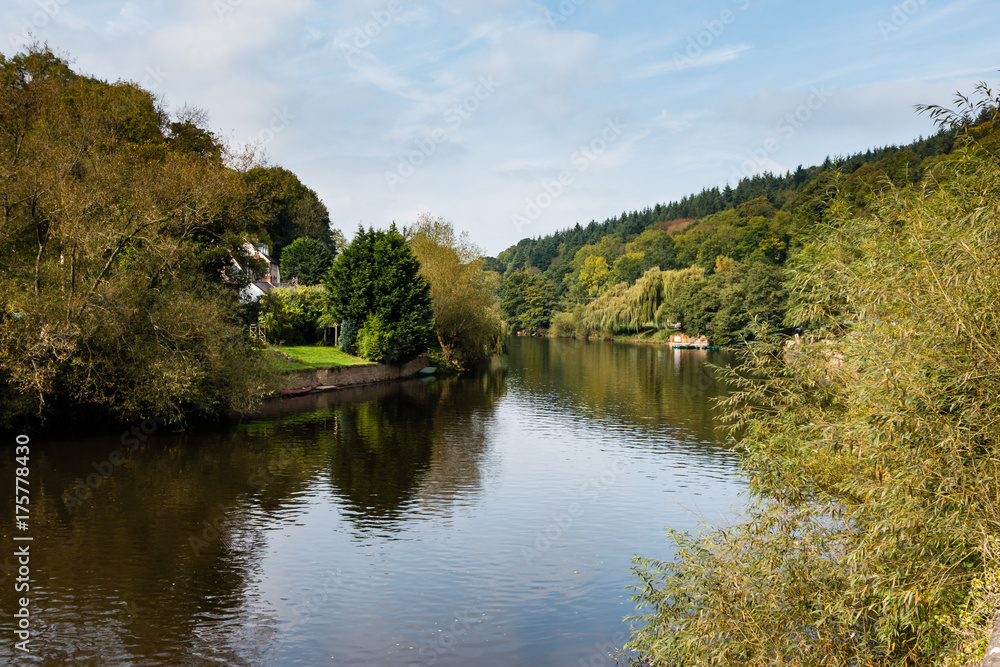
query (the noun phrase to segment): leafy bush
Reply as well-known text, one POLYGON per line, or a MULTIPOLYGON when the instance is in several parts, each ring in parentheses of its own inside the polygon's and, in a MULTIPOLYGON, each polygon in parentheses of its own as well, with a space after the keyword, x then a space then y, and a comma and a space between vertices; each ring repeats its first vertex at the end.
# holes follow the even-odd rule
POLYGON ((327 296, 324 286, 312 286, 295 289, 281 288, 274 288, 261 298, 261 322, 268 327, 269 342, 289 345, 312 344, 321 339, 323 334, 322 320, 329 319, 327 296))
POLYGON ((378 314, 373 313, 369 315, 357 336, 356 348, 359 356, 368 360, 381 363, 389 358, 391 349, 392 333, 386 324, 378 314))
POLYGON ((339 338, 340 348, 345 351, 355 350, 357 338, 359 330, 356 320, 349 317, 345 317, 340 321, 339 338))
POLYGON ((566 312, 561 312, 554 315, 549 331, 549 336, 560 338, 572 338, 576 337, 576 320, 572 313, 566 312))

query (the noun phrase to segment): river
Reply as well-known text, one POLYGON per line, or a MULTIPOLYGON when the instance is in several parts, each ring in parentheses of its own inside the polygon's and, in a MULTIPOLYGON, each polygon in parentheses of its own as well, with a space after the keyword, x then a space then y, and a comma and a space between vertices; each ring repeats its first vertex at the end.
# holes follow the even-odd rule
POLYGON ((705 363, 725 361, 721 354, 628 344, 517 338, 494 369, 456 378, 405 381, 268 403, 255 417, 224 431, 168 433, 152 421, 135 425, 135 435, 31 442, 29 523, 26 532, 14 526, 15 443, 0 450, 0 526, 3 532, 0 661, 21 664, 138 665, 612 665, 604 652, 627 639, 632 555, 671 557, 663 528, 696 529, 700 521, 723 522, 737 513, 745 487, 710 400, 723 390, 705 363), (20 597, 30 597, 30 655, 14 649, 15 612, 20 597), (30 593, 15 592, 16 548, 30 544, 30 593))

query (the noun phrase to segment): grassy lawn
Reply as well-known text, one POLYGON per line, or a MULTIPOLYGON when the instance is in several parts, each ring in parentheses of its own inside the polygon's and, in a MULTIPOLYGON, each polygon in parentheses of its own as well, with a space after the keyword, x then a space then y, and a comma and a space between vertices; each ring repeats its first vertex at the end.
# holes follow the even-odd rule
POLYGON ((282 368, 289 371, 304 370, 319 368, 332 368, 371 364, 372 362, 346 354, 336 347, 314 346, 282 346, 274 348, 292 357, 292 363, 282 358, 281 363, 282 368))

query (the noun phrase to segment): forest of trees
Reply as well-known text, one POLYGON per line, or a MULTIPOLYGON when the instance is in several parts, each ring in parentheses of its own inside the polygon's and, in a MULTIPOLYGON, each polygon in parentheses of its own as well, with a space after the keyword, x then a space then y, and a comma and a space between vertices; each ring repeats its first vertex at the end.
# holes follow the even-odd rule
POLYGON ((235 290, 218 279, 235 258, 248 265, 242 241, 266 225, 259 212, 262 194, 249 177, 250 165, 229 151, 212 133, 187 121, 172 119, 151 94, 131 83, 109 83, 80 75, 47 49, 35 49, 0 61, 0 193, 5 207, 0 229, 0 424, 8 426, 58 413, 64 423, 84 411, 89 421, 135 418, 157 408, 175 416, 182 411, 216 414, 253 405, 265 391, 259 358, 246 353, 235 290))
POLYGON ((733 427, 752 496, 737 524, 693 534, 671 532, 677 555, 672 562, 637 557, 634 596, 639 605, 630 646, 653 665, 853 665, 979 667, 1000 609, 1000 398, 997 249, 1000 243, 1000 100, 984 84, 959 112, 927 108, 957 138, 954 152, 925 158, 910 172, 885 169, 885 160, 908 163, 897 154, 879 161, 882 180, 831 173, 799 201, 801 219, 812 221, 811 233, 786 263, 789 319, 808 325, 797 342, 762 320, 750 325, 754 341, 724 377, 737 391, 721 403, 733 427), (817 207, 819 187, 827 194, 817 207))
POLYGON ((489 262, 489 267, 502 275, 501 293, 505 319, 514 331, 548 330, 551 335, 610 337, 643 332, 651 334, 679 324, 687 334, 705 335, 718 346, 740 345, 752 335, 749 325, 756 317, 788 331, 802 324, 786 318, 788 292, 785 288, 785 265, 829 217, 827 209, 835 191, 863 210, 869 198, 889 187, 918 182, 929 164, 954 148, 956 132, 944 127, 933 136, 902 147, 893 146, 826 160, 823 164, 778 176, 768 173, 741 180, 736 188, 712 188, 669 204, 652 207, 534 239, 524 239, 489 262), (654 288, 650 281, 663 279, 667 282, 654 288), (648 319, 635 318, 646 307, 648 319), (650 309, 643 299, 656 301, 650 309))

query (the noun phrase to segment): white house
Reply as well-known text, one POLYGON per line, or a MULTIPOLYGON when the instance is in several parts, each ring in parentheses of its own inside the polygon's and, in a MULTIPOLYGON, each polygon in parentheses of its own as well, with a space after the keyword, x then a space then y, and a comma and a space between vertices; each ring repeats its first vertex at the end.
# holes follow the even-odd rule
POLYGON ((231 259, 232 265, 239 271, 245 271, 251 283, 241 290, 241 300, 248 302, 256 301, 273 288, 280 285, 280 270, 278 264, 270 257, 269 248, 266 244, 256 244, 248 241, 242 246, 245 253, 256 260, 264 260, 268 266, 266 273, 258 274, 249 266, 244 267, 235 258, 231 259))

